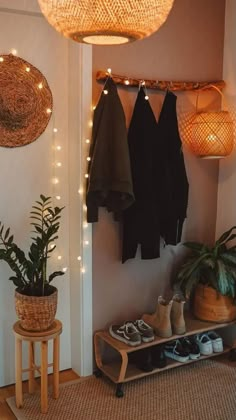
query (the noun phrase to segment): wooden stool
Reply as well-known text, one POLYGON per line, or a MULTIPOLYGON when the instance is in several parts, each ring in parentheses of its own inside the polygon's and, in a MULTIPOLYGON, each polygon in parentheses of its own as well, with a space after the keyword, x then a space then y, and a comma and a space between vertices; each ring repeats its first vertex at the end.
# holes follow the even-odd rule
POLYGON ((23 405, 22 378, 22 372, 29 372, 29 376, 28 387, 29 393, 33 393, 35 386, 35 378, 34 371, 37 370, 41 375, 41 412, 46 413, 48 409, 48 367, 53 366, 53 398, 59 398, 59 341, 62 330, 62 324, 59 320, 55 320, 52 325, 48 330, 40 332, 32 332, 24 330, 20 325, 20 321, 16 322, 13 327, 13 329, 15 336, 15 375, 16 385, 15 389, 16 397, 16 404, 17 408, 21 408, 23 405), (22 369, 22 341, 28 341, 28 369, 22 369), (35 366, 35 342, 41 342, 41 366, 35 366), (48 341, 53 339, 53 363, 48 364, 48 341))

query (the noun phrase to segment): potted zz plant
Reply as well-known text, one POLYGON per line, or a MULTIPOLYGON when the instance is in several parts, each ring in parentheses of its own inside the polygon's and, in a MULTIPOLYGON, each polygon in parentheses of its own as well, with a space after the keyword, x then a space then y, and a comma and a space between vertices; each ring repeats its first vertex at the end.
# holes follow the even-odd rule
POLYGON ((0 224, 0 259, 6 262, 14 273, 10 278, 16 287, 15 294, 15 306, 17 315, 23 328, 32 331, 43 331, 50 327, 55 318, 57 307, 57 289, 51 285, 52 280, 57 276, 63 275, 64 271, 55 271, 48 276, 47 271, 47 262, 56 247, 55 242, 60 225, 61 212, 64 208, 54 207, 51 204, 51 197, 46 197, 40 194, 40 199, 35 202, 30 213, 31 224, 33 227, 33 233, 32 242, 27 256, 18 246, 14 241, 14 237, 11 233, 9 228, 5 228, 1 221, 0 224))
POLYGON ((191 297, 193 304, 193 312, 196 317, 200 319, 215 322, 229 322, 236 319, 236 307, 235 303, 236 291, 236 245, 228 246, 229 242, 236 238, 235 230, 235 226, 223 233, 213 246, 207 246, 206 244, 197 242, 185 242, 183 245, 190 249, 191 253, 187 255, 183 264, 179 269, 172 285, 179 287, 187 299, 191 297))

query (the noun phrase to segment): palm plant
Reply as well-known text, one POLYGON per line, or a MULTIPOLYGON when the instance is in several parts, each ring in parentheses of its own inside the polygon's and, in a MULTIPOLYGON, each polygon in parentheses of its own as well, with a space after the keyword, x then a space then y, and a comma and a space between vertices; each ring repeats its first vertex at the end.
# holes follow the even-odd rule
POLYGON ((224 296, 229 296, 235 299, 236 293, 236 246, 227 247, 228 242, 229 242, 236 238, 236 234, 234 233, 236 226, 234 226, 222 234, 212 247, 206 245, 198 242, 186 242, 182 244, 192 251, 186 258, 183 264, 180 268, 173 282, 173 286, 178 286, 184 294, 186 298, 189 298, 195 288, 199 283, 211 287, 224 296))
POLYGON ((56 271, 47 276, 47 262, 56 247, 54 243, 58 237, 57 235, 60 225, 61 212, 64 208, 54 207, 51 204, 51 197, 46 197, 41 194, 40 199, 35 202, 30 213, 31 224, 33 227, 33 234, 32 241, 27 257, 22 249, 20 249, 14 241, 14 237, 11 233, 9 228, 5 229, 4 225, 0 221, 0 260, 6 261, 15 274, 8 279, 12 280, 19 293, 27 295, 38 296, 50 295, 54 291, 54 287, 49 285, 56 276, 64 275, 64 271, 56 271))

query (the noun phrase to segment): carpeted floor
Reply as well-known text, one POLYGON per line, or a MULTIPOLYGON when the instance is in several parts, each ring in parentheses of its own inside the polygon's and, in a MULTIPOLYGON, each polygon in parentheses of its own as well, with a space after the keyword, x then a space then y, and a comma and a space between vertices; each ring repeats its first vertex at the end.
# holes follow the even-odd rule
POLYGON ((24 409, 17 410, 15 406, 15 399, 10 397, 7 401, 18 420, 78 420, 213 420, 236 420, 236 369, 235 364, 227 365, 215 360, 206 360, 169 370, 135 381, 124 384, 125 395, 122 399, 115 396, 115 385, 104 377, 100 378, 91 377, 72 384, 63 385, 60 389, 60 396, 58 400, 49 399, 49 409, 46 415, 40 414, 40 399, 39 394, 31 395, 24 395, 24 409))

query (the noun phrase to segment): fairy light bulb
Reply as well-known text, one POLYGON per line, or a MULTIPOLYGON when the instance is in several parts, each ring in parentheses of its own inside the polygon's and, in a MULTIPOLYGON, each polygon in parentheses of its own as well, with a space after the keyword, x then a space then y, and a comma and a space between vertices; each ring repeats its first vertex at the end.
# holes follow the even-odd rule
POLYGON ((128 79, 127 80, 126 79, 124 83, 126 84, 124 85, 129 85, 130 83, 128 79))
POLYGON ((52 181, 53 184, 55 185, 59 183, 59 179, 57 178, 53 178, 52 181))
POLYGON ((57 167, 61 167, 62 165, 62 163, 61 162, 57 162, 56 165, 57 167))
POLYGON ((61 200, 61 196, 59 195, 57 195, 56 198, 57 200, 61 200))
POLYGON ((62 256, 60 254, 57 258, 58 260, 62 260, 62 256))
POLYGON ((78 192, 81 196, 83 193, 83 188, 80 188, 78 191, 78 192))
POLYGON ((108 94, 108 90, 104 89, 106 90, 103 90, 103 92, 106 96, 108 94))
POLYGON ((13 48, 12 50, 11 48, 11 52, 14 56, 17 55, 17 50, 13 48))
POLYGON ((81 268, 81 273, 85 273, 86 271, 84 267, 81 268))
POLYGON ((89 141, 91 140, 87 139, 84 141, 88 144, 91 142, 89 141))
POLYGON ((112 70, 110 69, 112 68, 108 68, 107 71, 111 76, 111 74, 112 70))
POLYGON ((43 85, 41 81, 38 85, 38 88, 41 89, 43 88, 43 85))
POLYGON ((89 174, 85 174, 85 178, 89 178, 89 174))
POLYGON ((51 249, 55 247, 55 244, 51 244, 50 247, 51 249))
POLYGON ((0 62, 3 62, 4 60, 4 58, 2 57, 0 57, 0 62))
POLYGON ((53 132, 56 133, 58 132, 58 129, 57 128, 53 128, 53 132))
POLYGON ((63 267, 62 270, 65 274, 68 269, 68 267, 63 267))
POLYGON ((149 96, 147 94, 145 97, 145 100, 149 100, 149 96))
POLYGON ((62 148, 59 144, 57 147, 56 145, 56 150, 60 151, 62 148))
POLYGON ((87 161, 91 161, 91 157, 87 157, 87 161))
POLYGON ((89 241, 87 240, 85 241, 84 242, 84 243, 86 246, 89 245, 89 241))
POLYGON ((52 113, 52 110, 49 108, 48 107, 46 111, 48 115, 49 114, 52 113))
POLYGON ((81 255, 80 257, 79 255, 77 258, 78 261, 81 261, 82 259, 81 255))
POLYGON ((26 67, 25 71, 26 69, 26 72, 30 72, 30 67, 26 67))

